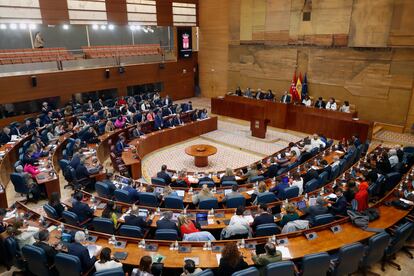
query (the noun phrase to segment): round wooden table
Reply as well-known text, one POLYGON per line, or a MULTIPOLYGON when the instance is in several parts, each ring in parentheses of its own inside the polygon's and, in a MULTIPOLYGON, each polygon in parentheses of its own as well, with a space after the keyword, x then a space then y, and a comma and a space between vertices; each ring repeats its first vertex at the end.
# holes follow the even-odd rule
POLYGON ((194 157, 196 167, 204 167, 208 166, 208 156, 210 156, 216 154, 217 150, 217 148, 213 146, 204 144, 197 144, 199 145, 194 145, 190 146, 185 149, 186 154, 187 154, 194 157))

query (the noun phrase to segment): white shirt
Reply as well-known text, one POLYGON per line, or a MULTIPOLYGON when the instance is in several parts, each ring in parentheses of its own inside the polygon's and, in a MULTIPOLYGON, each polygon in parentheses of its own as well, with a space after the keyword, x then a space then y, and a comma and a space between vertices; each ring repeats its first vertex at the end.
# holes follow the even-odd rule
POLYGON ((101 263, 98 261, 95 262, 95 268, 97 272, 103 271, 105 270, 117 268, 122 267, 122 263, 117 262, 113 260, 103 263, 101 263))
POLYGON ((296 146, 293 146, 290 150, 294 152, 295 152, 296 156, 296 158, 299 158, 301 154, 301 153, 300 149, 296 146))
POLYGON ((335 101, 334 103, 329 102, 327 103, 325 108, 328 109, 335 110, 337 109, 337 105, 335 101))
POLYGON ((229 223, 229 225, 236 225, 234 224, 243 225, 247 227, 247 228, 249 227, 249 223, 247 219, 245 217, 236 215, 233 215, 229 223))
POLYGON ((311 144, 312 148, 319 148, 320 146, 325 147, 326 144, 320 139, 319 138, 315 140, 315 139, 312 138, 311 140, 311 144))
POLYGON ((348 106, 342 105, 340 109, 341 112, 350 113, 350 106, 348 106))
POLYGON ((143 111, 147 111, 148 110, 145 103, 142 103, 141 106, 141 110, 143 111))
POLYGON ((398 164, 399 160, 397 155, 393 155, 389 157, 389 161, 392 168, 393 167, 397 164, 398 164))
POLYGON ((295 186, 299 188, 299 194, 300 196, 303 192, 303 178, 301 177, 300 176, 300 180, 294 180, 291 185, 291 186, 295 186))
POLYGON ((312 103, 311 104, 311 99, 305 100, 307 99, 303 99, 302 101, 302 105, 303 104, 308 107, 310 107, 312 103))

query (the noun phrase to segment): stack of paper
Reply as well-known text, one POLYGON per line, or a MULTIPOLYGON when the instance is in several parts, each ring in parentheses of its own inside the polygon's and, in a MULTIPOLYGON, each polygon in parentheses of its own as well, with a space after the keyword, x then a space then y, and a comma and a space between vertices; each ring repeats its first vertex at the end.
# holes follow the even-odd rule
POLYGON ((276 250, 279 250, 282 254, 282 259, 287 260, 287 259, 291 259, 292 258, 290 252, 288 248, 284 246, 278 246, 277 245, 276 250))

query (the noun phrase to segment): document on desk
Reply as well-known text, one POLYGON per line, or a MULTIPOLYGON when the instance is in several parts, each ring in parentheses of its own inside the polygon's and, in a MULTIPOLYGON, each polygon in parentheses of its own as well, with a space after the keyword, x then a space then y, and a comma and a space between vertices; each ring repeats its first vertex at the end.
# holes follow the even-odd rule
POLYGON ((96 253, 100 251, 102 248, 103 247, 98 245, 92 244, 90 244, 86 246, 88 250, 90 257, 91 258, 96 255, 96 253))
POLYGON ((276 250, 279 250, 282 254, 282 258, 283 260, 287 260, 292 259, 292 257, 290 253, 289 248, 285 246, 278 246, 277 245, 276 250))
POLYGON ((245 192, 248 194, 251 195, 256 191, 254 190, 250 190, 245 192))
POLYGON ((185 193, 185 191, 183 190, 175 190, 178 196, 180 197, 184 197, 185 193))

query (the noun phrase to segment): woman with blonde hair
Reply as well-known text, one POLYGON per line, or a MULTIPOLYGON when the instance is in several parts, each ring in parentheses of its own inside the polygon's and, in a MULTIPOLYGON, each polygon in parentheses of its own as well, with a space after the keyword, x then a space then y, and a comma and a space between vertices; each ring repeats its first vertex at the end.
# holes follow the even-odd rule
POLYGON ((192 200, 193 204, 196 205, 201 201, 212 198, 215 198, 214 194, 212 193, 206 184, 205 183, 202 187, 202 188, 198 194, 193 195, 192 200))
POLYGON ((110 120, 108 120, 105 126, 105 133, 106 133, 114 131, 114 125, 112 121, 110 120))
POLYGON ((184 237, 185 234, 189 234, 193 233, 200 232, 200 230, 196 228, 196 227, 192 221, 185 216, 184 215, 180 215, 178 218, 178 227, 180 231, 182 237, 184 237))
POLYGON ((222 176, 220 180, 222 184, 225 181, 236 181, 236 179, 234 175, 233 170, 230 168, 226 168, 225 174, 222 176))
POLYGON ((253 203, 255 205, 256 205, 258 204, 257 200, 258 196, 267 192, 268 192, 268 188, 265 182, 263 181, 261 181, 258 186, 257 191, 254 191, 253 195, 251 195, 255 197, 253 203))
POLYGON ((282 208, 282 219, 279 224, 280 224, 281 227, 285 226, 288 222, 296 220, 300 218, 297 212, 295 206, 291 203, 289 203, 284 207, 284 211, 282 208))

